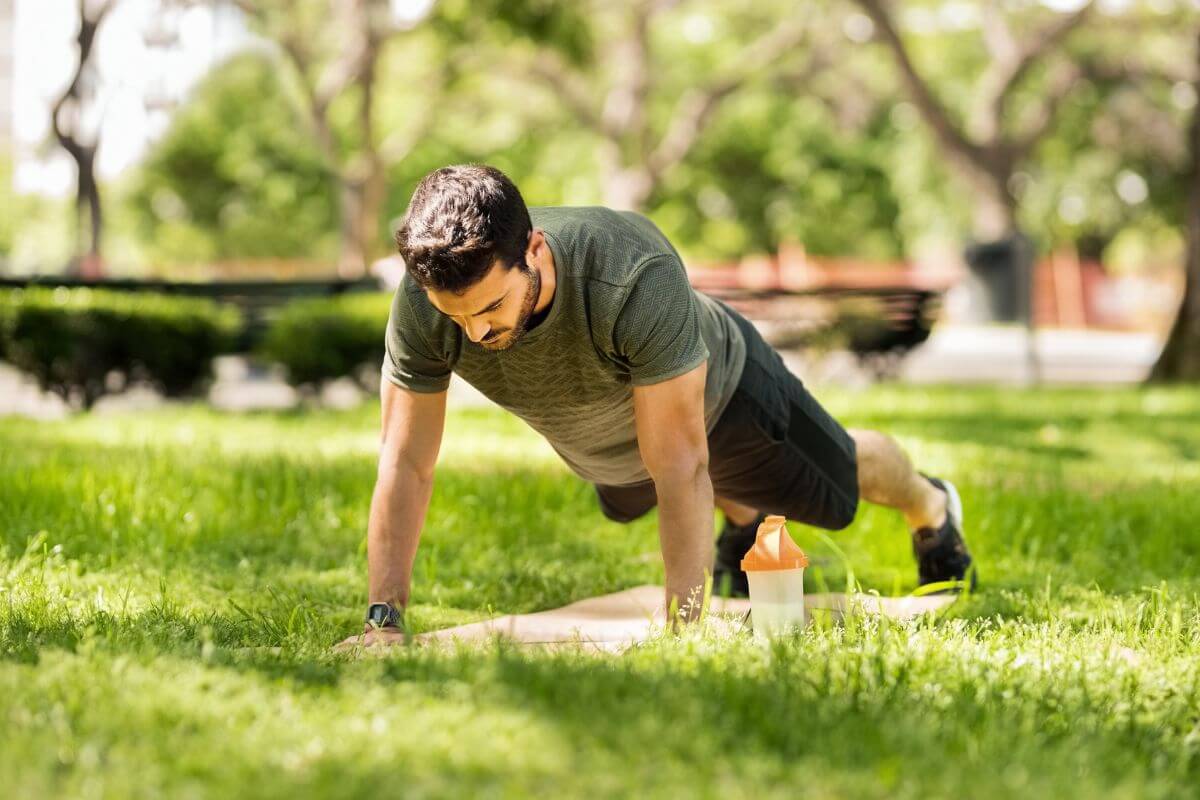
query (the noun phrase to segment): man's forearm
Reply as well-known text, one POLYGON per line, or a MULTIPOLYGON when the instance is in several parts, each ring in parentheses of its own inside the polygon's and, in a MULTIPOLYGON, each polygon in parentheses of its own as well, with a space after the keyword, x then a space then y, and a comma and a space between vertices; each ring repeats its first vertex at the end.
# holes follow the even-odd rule
POLYGON ((433 476, 423 477, 416 471, 408 468, 399 467, 378 477, 372 498, 368 528, 368 552, 369 602, 389 602, 397 606, 408 606, 413 565, 433 486, 433 476))
POLYGON ((659 508, 659 536, 664 561, 666 592, 665 601, 668 610, 673 598, 677 602, 680 614, 687 622, 700 617, 706 570, 710 572, 713 558, 713 521, 714 499, 706 463, 693 469, 655 479, 659 508))

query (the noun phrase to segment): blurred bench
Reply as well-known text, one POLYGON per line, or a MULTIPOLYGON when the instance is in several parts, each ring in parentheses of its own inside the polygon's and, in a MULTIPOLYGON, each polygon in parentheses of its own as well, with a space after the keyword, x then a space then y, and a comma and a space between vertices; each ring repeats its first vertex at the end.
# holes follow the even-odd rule
POLYGON ((777 349, 802 348, 844 349, 853 354, 861 366, 879 380, 894 377, 905 354, 927 340, 941 311, 942 297, 953 281, 949 276, 919 272, 904 265, 877 266, 846 262, 807 263, 804 268, 787 272, 767 260, 745 266, 696 268, 688 272, 694 288, 724 301, 752 320, 767 323, 765 336, 777 349))

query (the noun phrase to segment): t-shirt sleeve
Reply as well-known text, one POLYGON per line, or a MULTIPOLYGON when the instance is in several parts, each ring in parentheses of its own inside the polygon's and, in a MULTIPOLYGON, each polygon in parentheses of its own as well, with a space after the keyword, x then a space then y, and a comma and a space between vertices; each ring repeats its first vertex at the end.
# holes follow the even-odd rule
POLYGON ((402 284, 394 297, 385 332, 385 353, 381 370, 383 377, 397 385, 417 392, 434 393, 446 390, 449 386, 451 369, 445 358, 438 356, 427 342, 402 284))
POLYGON ((619 360, 628 367, 632 384, 636 386, 658 383, 690 371, 708 359, 709 352, 703 339, 700 322, 701 310, 682 263, 675 256, 662 256, 649 261, 641 270, 618 316, 614 329, 614 344, 619 360))

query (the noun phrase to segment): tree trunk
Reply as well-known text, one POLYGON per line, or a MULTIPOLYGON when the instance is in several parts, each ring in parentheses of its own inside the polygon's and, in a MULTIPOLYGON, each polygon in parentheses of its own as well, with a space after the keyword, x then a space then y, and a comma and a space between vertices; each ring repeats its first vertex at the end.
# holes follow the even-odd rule
POLYGON ((603 183, 602 187, 604 204, 610 208, 642 212, 655 187, 655 181, 649 170, 643 165, 629 165, 624 162, 623 149, 618 141, 607 141, 600 146, 600 162, 603 183))
POLYGON ((78 160, 77 197, 78 218, 77 222, 81 231, 84 224, 85 208, 88 221, 88 245, 82 252, 79 269, 79 276, 92 281, 103 277, 103 267, 101 255, 101 245, 103 229, 103 218, 98 184, 95 175, 95 161, 96 147, 83 148, 82 157, 78 160))
POLYGON ((338 274, 340 278, 355 279, 363 277, 378 251, 378 224, 386 192, 386 185, 382 165, 361 177, 342 176, 339 183, 341 245, 338 262, 338 274))
POLYGON ((973 185, 977 191, 973 208, 973 234, 978 241, 994 241, 1008 237, 1018 232, 1016 219, 1017 203, 1008 188, 1009 175, 984 172, 978 165, 974 165, 967 176, 969 185, 973 185))
POLYGON ((1192 128, 1193 167, 1185 223, 1186 231, 1185 280, 1184 296, 1175 321, 1160 356, 1151 371, 1149 379, 1156 382, 1181 381, 1200 381, 1200 171, 1196 170, 1197 125, 1195 115, 1192 128))
POLYGON ((77 214, 76 245, 73 261, 77 275, 86 278, 99 278, 102 274, 100 251, 102 227, 101 201, 95 175, 95 158, 99 141, 84 142, 81 122, 85 97, 84 78, 89 69, 98 28, 112 7, 114 0, 107 0, 99 5, 80 0, 78 4, 80 25, 77 41, 79 48, 79 61, 72 81, 53 107, 51 113, 52 128, 59 143, 77 164, 77 192, 75 201, 77 214), (85 208, 90 222, 90 231, 86 251, 83 244, 85 208), (64 108, 71 113, 64 115, 64 108))
MULTIPOLYGON (((1189 161, 1189 188, 1184 221, 1186 241, 1184 296, 1175 321, 1159 359, 1151 370, 1149 379, 1156 382, 1179 381, 1200 381, 1200 106, 1192 112, 1188 135, 1189 161)), ((1197 72, 1196 87, 1200 91, 1200 38, 1198 36, 1195 55, 1197 72)))

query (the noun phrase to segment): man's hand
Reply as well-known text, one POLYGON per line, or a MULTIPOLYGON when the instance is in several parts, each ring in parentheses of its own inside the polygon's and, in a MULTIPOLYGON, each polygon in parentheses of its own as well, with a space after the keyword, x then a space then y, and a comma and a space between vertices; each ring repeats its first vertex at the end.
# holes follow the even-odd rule
POLYGON ((380 628, 373 626, 368 623, 365 628, 363 633, 348 637, 333 648, 337 652, 351 650, 357 647, 365 647, 389 645, 402 645, 406 643, 406 632, 401 628, 392 626, 380 628))
POLYGON ((681 612, 669 621, 673 630, 680 619, 686 622, 702 617, 706 572, 710 572, 713 559, 713 527, 714 497, 708 470, 708 453, 704 414, 704 393, 707 364, 702 363, 691 371, 658 383, 634 387, 633 396, 638 445, 643 462, 655 483, 659 508, 659 536, 664 562, 666 589, 665 604, 668 609, 674 598, 681 612))

